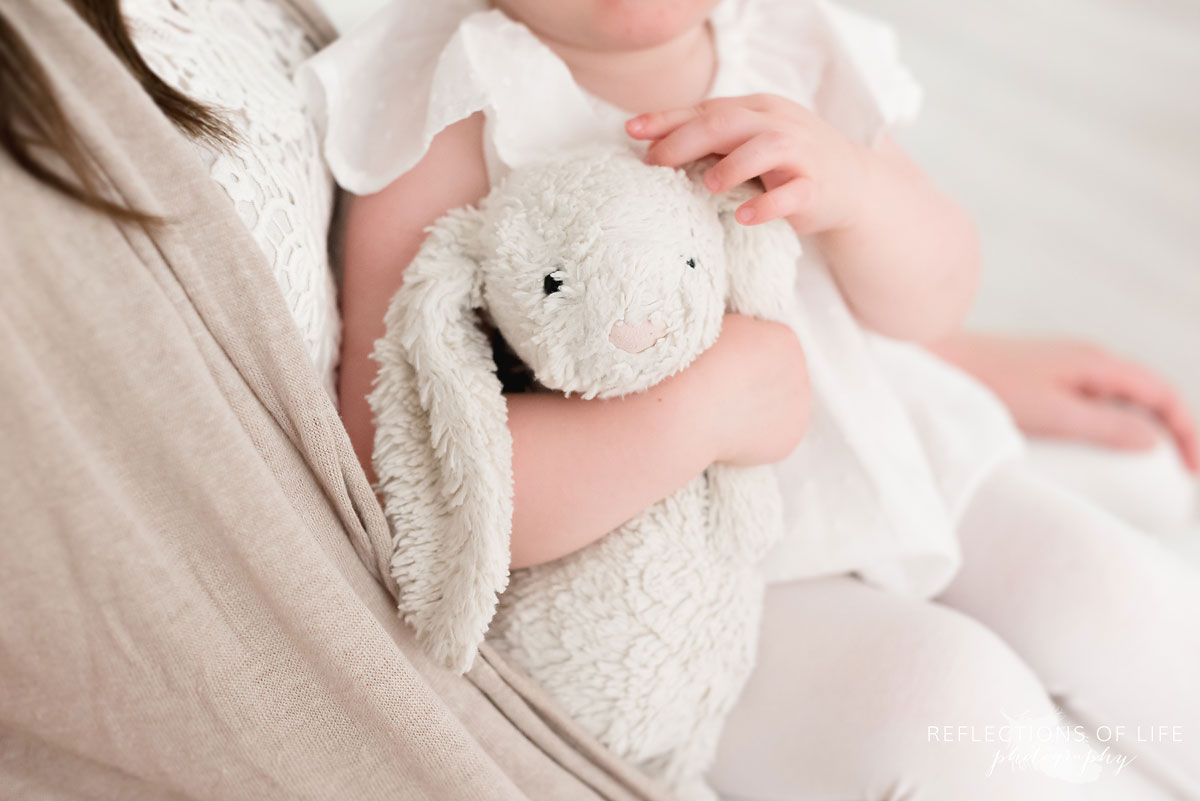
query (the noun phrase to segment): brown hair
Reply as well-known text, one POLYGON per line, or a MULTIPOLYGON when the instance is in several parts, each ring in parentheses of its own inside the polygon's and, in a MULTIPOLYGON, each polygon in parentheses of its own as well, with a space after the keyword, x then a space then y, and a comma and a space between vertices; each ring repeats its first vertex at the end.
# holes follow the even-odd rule
MULTIPOLYGON (((157 218, 106 196, 98 169, 63 110, 44 68, 15 29, 0 11, 0 146, 18 165, 39 180, 87 206, 123 220, 151 223, 157 218), (48 166, 44 154, 52 154, 63 162, 73 179, 48 166)), ((69 0, 79 15, 101 38, 161 110, 177 127, 190 136, 205 139, 219 146, 229 146, 235 140, 214 109, 193 100, 158 78, 135 48, 120 10, 120 0, 69 0)))

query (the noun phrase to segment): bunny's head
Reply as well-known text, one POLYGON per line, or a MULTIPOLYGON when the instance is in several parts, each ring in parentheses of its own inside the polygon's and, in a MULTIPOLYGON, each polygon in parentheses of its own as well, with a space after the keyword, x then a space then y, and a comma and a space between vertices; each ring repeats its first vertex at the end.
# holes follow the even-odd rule
POLYGON ((480 277, 483 304, 502 335, 543 386, 588 397, 604 397, 641 391, 684 368, 716 339, 726 304, 727 276, 723 229, 710 195, 679 170, 648 166, 627 154, 602 154, 543 164, 519 170, 481 204, 480 277))
POLYGON ((387 314, 387 334, 375 344, 380 377, 369 399, 376 419, 374 466, 395 542, 393 565, 401 614, 438 660, 463 672, 469 667, 507 581, 512 510, 512 443, 506 423, 507 407, 483 318, 490 320, 543 386, 591 398, 640 392, 685 367, 716 340, 726 308, 772 316, 772 304, 790 295, 798 244, 783 221, 750 229, 733 222, 733 208, 748 197, 747 190, 714 197, 688 172, 644 165, 632 152, 587 152, 515 170, 475 208, 452 211, 436 223, 410 266, 387 314))

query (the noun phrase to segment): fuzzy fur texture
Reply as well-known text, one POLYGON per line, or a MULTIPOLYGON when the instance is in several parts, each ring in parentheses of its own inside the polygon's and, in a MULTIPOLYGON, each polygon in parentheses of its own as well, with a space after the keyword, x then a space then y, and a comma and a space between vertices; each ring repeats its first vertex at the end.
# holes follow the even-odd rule
POLYGON ((641 766, 689 801, 714 798, 702 777, 713 756, 720 728, 752 667, 764 586, 757 564, 781 532, 779 491, 771 469, 716 466, 587 548, 556 561, 511 573, 508 569, 512 506, 511 441, 506 423, 506 409, 481 314, 493 323, 544 388, 591 398, 638 393, 686 367, 716 339, 726 310, 786 321, 793 312, 793 284, 800 243, 784 221, 750 228, 735 223, 731 213, 751 192, 747 186, 715 198, 698 183, 699 167, 689 172, 648 166, 626 151, 583 152, 514 171, 474 209, 453 211, 433 226, 388 311, 386 335, 375 346, 380 375, 370 400, 377 424, 374 463, 395 543, 393 573, 398 583, 400 613, 435 657, 458 672, 467 670, 483 637, 536 678, 575 719, 613 751, 641 766))

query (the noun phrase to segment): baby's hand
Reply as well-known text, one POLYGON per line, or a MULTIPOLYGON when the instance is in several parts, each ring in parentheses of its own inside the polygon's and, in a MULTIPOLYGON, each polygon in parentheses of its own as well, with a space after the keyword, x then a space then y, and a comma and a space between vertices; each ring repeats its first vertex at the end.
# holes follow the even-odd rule
POLYGON ((961 333, 931 349, 989 386, 1006 404, 1018 425, 1030 435, 1080 440, 1115 448, 1136 450, 1153 447, 1158 440, 1155 426, 1144 415, 1151 414, 1172 436, 1187 467, 1194 472, 1200 467, 1200 451, 1195 420, 1169 383, 1143 366, 1119 358, 1091 344, 1048 340, 1026 340, 961 333))
POLYGON ((676 167, 712 154, 724 156, 705 173, 705 185, 715 193, 722 193, 746 181, 760 177, 767 191, 737 208, 736 219, 743 224, 759 224, 784 216, 801 235, 851 227, 857 218, 869 172, 870 149, 852 143, 812 111, 774 94, 708 100, 692 107, 642 114, 628 121, 625 128, 632 138, 651 141, 646 157, 647 163, 676 167))

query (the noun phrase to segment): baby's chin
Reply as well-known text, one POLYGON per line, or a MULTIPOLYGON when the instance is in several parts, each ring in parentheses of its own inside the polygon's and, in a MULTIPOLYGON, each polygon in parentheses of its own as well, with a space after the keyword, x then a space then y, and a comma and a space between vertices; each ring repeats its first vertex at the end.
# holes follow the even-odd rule
POLYGON ((649 48, 665 44, 692 29, 706 19, 720 0, 592 0, 591 17, 588 33, 594 48, 618 50, 649 48))
POLYGON ((493 4, 515 19, 524 23, 540 36, 582 49, 605 51, 616 51, 646 49, 664 44, 687 32, 706 19, 719 0, 492 0, 493 4))

